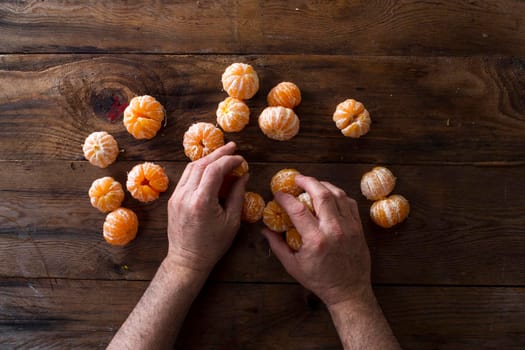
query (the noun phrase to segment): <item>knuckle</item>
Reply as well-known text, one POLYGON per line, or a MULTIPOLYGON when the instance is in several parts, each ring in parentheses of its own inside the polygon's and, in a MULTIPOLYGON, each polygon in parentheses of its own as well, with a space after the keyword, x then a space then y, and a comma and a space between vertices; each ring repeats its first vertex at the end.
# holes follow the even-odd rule
POLYGON ((306 206, 301 203, 294 203, 294 204, 290 206, 288 210, 288 214, 291 216, 298 217, 298 218, 306 216, 308 211, 306 207, 306 206))
POLYGON ((332 200, 332 195, 330 191, 326 190, 322 190, 317 194, 317 198, 321 204, 325 203, 331 200, 332 200))

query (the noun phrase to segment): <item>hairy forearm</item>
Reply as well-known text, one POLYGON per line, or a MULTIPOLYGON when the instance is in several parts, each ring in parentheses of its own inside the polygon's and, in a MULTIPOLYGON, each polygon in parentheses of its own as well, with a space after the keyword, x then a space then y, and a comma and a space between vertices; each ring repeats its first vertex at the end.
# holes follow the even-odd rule
POLYGON ((334 323, 344 347, 345 350, 354 349, 373 349, 396 350, 401 349, 389 326, 387 321, 384 316, 381 309, 374 296, 372 290, 364 295, 362 299, 342 302, 328 307, 334 323))
POLYGON ((154 278, 137 305, 115 336, 107 349, 163 349, 171 347, 175 339, 190 306, 202 287, 207 277, 204 273, 191 270, 177 265, 168 259, 165 259, 159 268, 154 278))

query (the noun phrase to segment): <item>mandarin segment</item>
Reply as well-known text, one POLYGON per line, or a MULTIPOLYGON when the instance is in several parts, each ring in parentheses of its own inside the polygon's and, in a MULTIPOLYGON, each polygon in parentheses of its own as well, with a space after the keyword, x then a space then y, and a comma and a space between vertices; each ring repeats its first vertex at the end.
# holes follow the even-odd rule
POLYGON ((295 176, 301 173, 295 169, 283 169, 279 171, 272 177, 270 185, 273 194, 280 192, 288 193, 294 196, 298 196, 303 190, 295 184, 295 176))
POLYGON ((165 117, 165 111, 162 105, 153 97, 148 95, 133 97, 124 112, 123 122, 126 129, 135 139, 150 139, 154 137, 162 126, 162 123, 165 117))
POLYGON ((384 198, 390 194, 393 190, 396 183, 396 179, 390 170, 384 167, 374 167, 372 170, 366 173, 362 176, 360 185, 362 194, 369 200, 378 200, 384 198))
POLYGON ((263 133, 268 137, 275 140, 282 141, 290 140, 292 138, 299 132, 300 122, 298 117, 292 109, 280 106, 275 107, 266 107, 259 116, 258 121, 259 126, 263 133))
POLYGON ((249 172, 249 166, 248 164, 244 159, 241 164, 232 171, 231 175, 235 176, 236 177, 241 177, 245 174, 249 172))
POLYGON ((267 97, 267 101, 269 106, 281 106, 286 107, 292 109, 299 105, 301 101, 301 94, 300 90, 297 85, 291 82, 281 82, 273 88, 270 91, 267 97))
POLYGON ((86 159, 93 165, 101 168, 105 168, 112 164, 116 159, 119 153, 117 141, 113 137, 113 136, 104 131, 92 132, 85 140, 83 147, 83 152, 86 159))
POLYGON ((371 119, 369 113, 365 108, 363 104, 353 99, 348 99, 336 106, 336 110, 333 115, 333 120, 344 136, 354 138, 358 138, 368 133, 370 129, 371 119))
POLYGON ((145 163, 134 166, 128 174, 126 186, 128 190, 134 198, 142 202, 149 202, 157 199, 160 193, 166 191, 169 184, 169 180, 163 168, 159 165, 149 162, 145 162, 145 163))
POLYGON ((302 238, 298 231, 294 228, 291 228, 286 231, 286 241, 288 245, 292 250, 297 251, 302 247, 303 241, 302 243, 302 238))
POLYGON ((254 223, 258 221, 262 218, 265 207, 265 202, 263 198, 258 193, 252 192, 245 192, 241 219, 246 222, 250 223, 254 223))
POLYGON ((251 65, 242 63, 233 63, 225 70, 221 78, 224 90, 228 93, 229 96, 242 100, 250 99, 252 97, 256 94, 259 88, 259 79, 257 74, 251 65))
POLYGON ((226 132, 238 132, 242 130, 249 123, 249 119, 250 111, 247 105, 241 100, 232 97, 228 97, 218 105, 218 108, 216 112, 217 122, 222 129, 226 132))
POLYGON ((276 201, 273 200, 268 202, 263 212, 263 221, 266 226, 271 230, 277 232, 285 232, 289 228, 293 227, 291 220, 286 212, 276 201))
POLYGON ((125 208, 118 208, 107 215, 103 227, 103 236, 106 241, 112 245, 121 246, 125 245, 132 241, 136 236, 138 229, 138 219, 136 214, 132 210, 125 208))
POLYGON ((400 195, 392 195, 385 199, 379 200, 373 203, 370 209, 370 216, 374 223, 384 228, 389 228, 402 222, 408 217, 410 210, 410 205, 407 199, 400 195))
POLYGON ((192 161, 197 160, 211 153, 216 149, 224 145, 224 136, 221 130, 215 127, 212 123, 200 122, 191 125, 184 135, 183 144, 185 155, 192 161))
POLYGON ((113 211, 120 207, 125 196, 122 186, 120 183, 111 177, 107 176, 102 178, 96 179, 92 184, 88 192, 92 206, 103 212, 108 212, 113 211))

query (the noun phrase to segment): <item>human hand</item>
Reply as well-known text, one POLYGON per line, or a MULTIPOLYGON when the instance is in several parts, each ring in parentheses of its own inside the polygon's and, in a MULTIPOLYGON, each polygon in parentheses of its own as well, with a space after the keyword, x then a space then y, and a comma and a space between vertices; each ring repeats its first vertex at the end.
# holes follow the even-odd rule
POLYGON ((168 231, 169 247, 167 259, 176 264, 197 271, 208 273, 229 248, 239 228, 247 175, 235 180, 223 207, 219 202, 219 191, 223 183, 224 177, 242 163, 243 157, 233 154, 236 147, 234 143, 230 142, 207 156, 188 164, 181 177, 168 203, 168 231))
POLYGON ((312 198, 316 217, 305 206, 291 195, 279 192, 275 194, 275 199, 285 209, 294 225, 302 237, 303 244, 298 252, 293 252, 287 245, 280 235, 267 229, 263 229, 263 235, 267 238, 274 253, 284 266, 288 273, 304 286, 313 292, 328 306, 347 301, 367 299, 372 295, 370 272, 370 254, 365 240, 356 201, 348 197, 344 191, 327 182, 320 182, 314 178, 297 175, 295 179, 297 185, 307 191, 312 198))

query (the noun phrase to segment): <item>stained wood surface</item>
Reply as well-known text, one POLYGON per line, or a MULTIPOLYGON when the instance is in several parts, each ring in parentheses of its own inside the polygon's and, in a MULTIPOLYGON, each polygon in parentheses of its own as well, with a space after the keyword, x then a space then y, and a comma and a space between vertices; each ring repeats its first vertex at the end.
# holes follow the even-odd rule
MULTIPOLYGON (((411 202, 411 214, 405 224, 392 230, 381 230, 370 221, 368 213, 371 203, 360 194, 359 183, 361 175, 370 169, 371 165, 310 164, 287 164, 306 174, 327 180, 339 186, 358 201, 373 259, 375 283, 396 283, 512 285, 525 283, 523 246, 519 244, 525 223, 522 211, 525 206, 525 186, 520 179, 525 178, 525 167, 425 166, 396 166, 390 168, 398 178, 395 192, 406 196, 411 202)), ((168 198, 184 168, 185 163, 162 162, 171 180, 170 189, 152 204, 143 205, 128 196, 124 204, 137 212, 140 222, 139 237, 126 248, 112 248, 102 239, 101 230, 105 215, 90 206, 87 191, 95 178, 110 175, 125 184, 126 172, 137 162, 120 161, 106 169, 98 169, 85 162, 45 161, 0 162, 0 193, 2 197, 0 224, 0 254, 6 261, 0 265, 0 276, 106 279, 150 279, 167 251, 166 228, 167 217, 166 208, 168 198), (24 259, 29 253, 34 259, 24 259)), ((232 249, 218 267, 212 279, 222 281, 278 282, 291 280, 274 256, 269 256, 268 245, 260 233, 261 223, 253 225, 244 224, 232 249)), ((251 164, 251 176, 248 189, 261 193, 267 201, 272 198, 269 188, 270 178, 283 164, 251 164)))
MULTIPOLYGON (((177 348, 182 349, 291 349, 341 349, 340 344, 328 313, 315 297, 298 285, 238 284, 209 283, 203 290, 191 310, 181 332, 177 348)), ((3 304, 0 313, 0 346, 8 348, 12 345, 35 348, 60 349, 65 347, 104 348, 140 297, 147 285, 146 281, 91 281, 42 279, 38 280, 10 279, 0 282, 0 296, 3 304)), ((375 288, 376 295, 393 329, 405 349, 492 349, 497 347, 507 349, 519 349, 525 340, 525 324, 521 321, 525 315, 525 289, 517 288, 410 287, 382 286, 375 288)))
POLYGON ((284 162, 446 163, 486 162, 525 162, 525 88, 525 60, 520 58, 366 58, 322 56, 255 56, 246 57, 214 56, 120 56, 34 55, 27 56, 4 56, 0 62, 0 150, 3 159, 83 159, 79 146, 92 131, 105 130, 115 135, 121 148, 125 150, 120 159, 163 160, 186 160, 182 146, 183 133, 195 121, 216 122, 215 112, 218 103, 226 97, 220 82, 221 73, 231 62, 239 60, 251 63, 259 72, 261 83, 260 93, 248 103, 252 111, 250 125, 240 133, 228 133, 225 139, 237 141, 241 152, 249 161, 284 162), (295 81, 302 89, 303 101, 296 111, 302 120, 300 134, 289 142, 273 141, 264 136, 257 126, 257 117, 266 105, 266 93, 281 80, 295 81), (168 121, 157 137, 147 142, 134 140, 125 130, 120 117, 112 124, 107 118, 117 105, 126 103, 132 95, 150 94, 158 98, 166 108, 168 121), (371 132, 359 140, 345 138, 335 126, 331 118, 337 104, 348 98, 354 98, 363 102, 370 112, 373 120, 371 132))
MULTIPOLYGON (((525 2, 516 0, 462 1, 253 1, 93 1, 82 3, 55 1, 0 1, 0 294, 0 348, 91 349, 104 348, 147 286, 166 251, 166 203, 186 163, 181 144, 184 131, 195 121, 215 122, 216 105, 227 96, 221 89, 220 77, 226 66, 237 61, 253 64, 261 80, 260 92, 249 102, 251 123, 241 134, 226 134, 226 139, 235 141, 251 165, 250 188, 270 199, 268 180, 279 168, 290 167, 335 183, 357 199, 372 257, 374 290, 403 349, 523 349, 525 342, 525 278, 524 267, 525 205, 525 2), (137 212, 141 223, 138 239, 122 249, 105 244, 100 232, 104 216, 88 204, 87 191, 93 179, 110 174, 123 183, 127 170, 146 159, 164 165, 172 181, 168 192, 153 204, 143 205, 128 197, 124 204, 137 212), (371 204, 359 194, 360 175, 377 164, 387 164, 399 179, 395 191, 411 201, 412 211, 404 225, 384 231, 371 223, 367 213, 371 204), (296 110, 301 120, 300 135, 286 143, 270 141, 258 129, 256 121, 271 87, 284 79, 299 84, 304 100, 296 110), (168 123, 152 141, 135 141, 125 131, 119 113, 133 95, 152 94, 166 107, 168 123), (363 101, 374 119, 370 133, 359 140, 345 139, 330 120, 336 105, 347 97, 363 101), (116 136, 122 151, 116 164, 105 170, 92 167, 82 158, 81 145, 89 133, 103 129, 116 136)), ((288 276, 259 233, 262 224, 243 225, 233 246, 216 268, 185 322, 177 349, 341 349, 340 343, 324 306, 288 276)))
POLYGON ((296 54, 311 53, 365 55, 422 55, 426 56, 447 55, 523 55, 525 51, 525 3, 517 0, 463 1, 356 1, 240 1, 236 0, 160 2, 156 1, 96 2, 70 4, 55 0, 14 2, 5 0, 0 3, 0 35, 2 39, 1 52, 64 52, 215 53, 292 53, 296 54))

